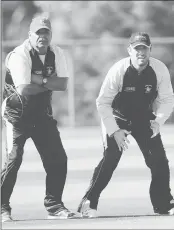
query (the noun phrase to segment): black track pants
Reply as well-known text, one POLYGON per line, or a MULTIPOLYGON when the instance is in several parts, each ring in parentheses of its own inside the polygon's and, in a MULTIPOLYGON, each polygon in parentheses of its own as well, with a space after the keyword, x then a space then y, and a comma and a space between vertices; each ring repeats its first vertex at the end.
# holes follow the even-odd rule
POLYGON ((51 212, 54 212, 62 201, 62 195, 66 178, 67 172, 67 157, 65 151, 63 147, 57 126, 57 121, 51 118, 46 118, 46 119, 38 121, 36 125, 28 125, 21 122, 13 125, 6 120, 7 148, 7 158, 4 166, 1 173, 1 198, 2 210, 5 209, 10 210, 10 198, 17 178, 17 174, 21 164, 23 155, 23 150, 26 140, 31 137, 39 153, 43 163, 44 168, 46 172, 46 194, 44 202, 46 209, 51 212))
MULTIPOLYGON (((127 128, 127 130, 131 130, 133 136, 137 142, 142 152, 147 166, 150 168, 151 172, 150 198, 154 209, 163 210, 168 210, 169 204, 173 197, 170 192, 170 182, 169 184, 170 176, 169 167, 168 162, 164 148, 162 142, 160 134, 153 138, 150 138, 152 134, 152 130, 151 130, 149 125, 140 126, 140 124, 138 124, 127 128)), ((90 207, 96 209, 98 204, 98 200, 101 193, 105 187, 106 187, 110 180, 114 171, 118 164, 122 154, 122 151, 119 151, 118 147, 114 138, 107 137, 107 147, 104 152, 104 156, 95 169, 90 184, 89 188, 87 190, 85 195, 82 200, 87 199, 91 201, 90 207)), ((126 128, 125 126, 122 128, 126 128)))

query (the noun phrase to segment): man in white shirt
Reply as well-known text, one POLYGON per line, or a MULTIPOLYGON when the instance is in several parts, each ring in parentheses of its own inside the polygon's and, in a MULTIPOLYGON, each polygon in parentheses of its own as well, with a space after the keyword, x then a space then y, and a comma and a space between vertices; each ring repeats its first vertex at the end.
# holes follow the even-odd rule
POLYGON ((174 214, 174 200, 170 190, 170 172, 168 162, 161 138, 160 133, 160 128, 169 117, 172 112, 174 105, 174 97, 169 72, 164 63, 154 58, 150 57, 151 51, 151 43, 148 33, 138 32, 132 34, 128 48, 129 57, 123 59, 114 64, 109 71, 103 83, 98 97, 96 101, 99 114, 101 118, 104 147, 104 156, 95 170, 90 185, 77 210, 85 217, 90 218, 97 216, 97 207, 100 195, 111 179, 113 172, 117 166, 123 151, 127 149, 129 141, 127 137, 130 133, 135 138, 144 156, 146 164, 150 169, 152 178, 150 188, 150 197, 154 212, 160 214, 174 214))
POLYGON ((63 147, 57 126, 57 122, 53 117, 51 103, 52 95, 52 91, 62 91, 66 90, 69 77, 65 57, 63 51, 60 47, 51 45, 52 31, 50 20, 46 17, 42 16, 38 16, 32 20, 30 25, 29 38, 7 55, 6 62, 6 75, 3 95, 2 114, 6 126, 7 150, 7 158, 1 176, 1 210, 2 222, 12 220, 11 214, 10 199, 16 180, 18 171, 22 162, 23 150, 25 143, 28 138, 32 138, 33 141, 41 157, 46 174, 46 195, 44 200, 44 204, 48 214, 48 219, 70 218, 77 217, 76 214, 68 210, 64 205, 62 201, 62 195, 67 173, 67 156, 63 147))

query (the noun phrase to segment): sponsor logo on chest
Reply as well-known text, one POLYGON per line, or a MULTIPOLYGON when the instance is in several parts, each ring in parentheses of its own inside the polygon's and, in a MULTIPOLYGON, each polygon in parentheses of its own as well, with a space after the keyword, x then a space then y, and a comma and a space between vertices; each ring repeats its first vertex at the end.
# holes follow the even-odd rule
MULTIPOLYGON (((46 75, 49 76, 53 73, 53 67, 51 66, 47 66, 46 69, 46 75)), ((42 70, 36 70, 35 69, 34 74, 38 74, 39 75, 43 73, 42 70)))
POLYGON ((130 86, 129 87, 125 87, 124 91, 127 92, 135 92, 136 88, 137 87, 130 86))
MULTIPOLYGON (((124 92, 135 92, 136 91, 136 87, 132 86, 128 86, 124 88, 124 92)), ((152 90, 152 85, 145 85, 144 90, 145 94, 147 94, 151 92, 152 90)))
POLYGON ((147 94, 151 92, 152 90, 152 85, 145 85, 145 93, 147 94))
POLYGON ((39 75, 42 74, 42 70, 37 70, 39 71, 34 71, 34 73, 39 75))
POLYGON ((53 71, 53 67, 51 66, 47 66, 46 68, 46 72, 47 76, 50 76, 51 75, 53 71))

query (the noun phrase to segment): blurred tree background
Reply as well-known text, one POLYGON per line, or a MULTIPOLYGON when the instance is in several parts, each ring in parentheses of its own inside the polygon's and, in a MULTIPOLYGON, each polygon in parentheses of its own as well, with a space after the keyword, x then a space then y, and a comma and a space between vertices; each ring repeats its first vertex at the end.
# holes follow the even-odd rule
MULTIPOLYGON (((2 1, 1 5, 2 11, 2 38, 4 42, 2 42, 2 77, 4 77, 4 61, 5 57, 10 50, 27 38, 30 23, 33 16, 43 12, 48 12, 52 21, 53 33, 53 42, 63 47, 67 55, 73 63, 74 83, 75 105, 75 123, 77 126, 84 125, 95 125, 99 124, 99 118, 96 109, 95 101, 100 89, 101 84, 109 69, 116 61, 127 56, 127 42, 120 44, 111 43, 117 38, 124 38, 128 39, 131 33, 137 31, 145 31, 149 33, 152 39, 156 37, 161 38, 169 37, 174 38, 174 1, 2 1), (7 40, 9 45, 3 45, 7 40)), ((154 44, 152 50, 152 55, 165 63, 170 71, 173 86, 174 88, 174 40, 173 43, 163 44, 154 44)), ((53 98, 53 106, 56 119, 59 121, 59 125, 69 125, 68 110, 68 92, 55 92, 53 98)), ((174 122, 174 112, 168 121, 169 122, 174 122)))

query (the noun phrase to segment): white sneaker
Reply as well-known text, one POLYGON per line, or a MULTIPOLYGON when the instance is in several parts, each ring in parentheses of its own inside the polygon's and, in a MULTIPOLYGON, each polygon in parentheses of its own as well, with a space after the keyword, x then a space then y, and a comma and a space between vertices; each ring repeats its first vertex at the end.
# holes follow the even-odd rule
POLYGON ((174 208, 173 208, 168 211, 168 215, 174 215, 174 208))
POLYGON ((84 218, 96 218, 97 216, 97 210, 95 209, 90 208, 90 201, 88 200, 84 200, 81 204, 79 209, 78 210, 79 214, 80 212, 82 216, 84 218))
POLYGON ((47 219, 70 219, 75 218, 79 218, 82 216, 78 213, 75 213, 70 211, 66 208, 63 206, 62 207, 62 208, 56 212, 54 213, 49 213, 47 219))
POLYGON ((4 222, 14 221, 13 220, 11 216, 10 212, 6 211, 6 212, 1 213, 1 220, 2 224, 4 222))
POLYGON ((168 212, 169 212, 169 215, 174 215, 174 200, 173 198, 170 202, 171 208, 168 212))

